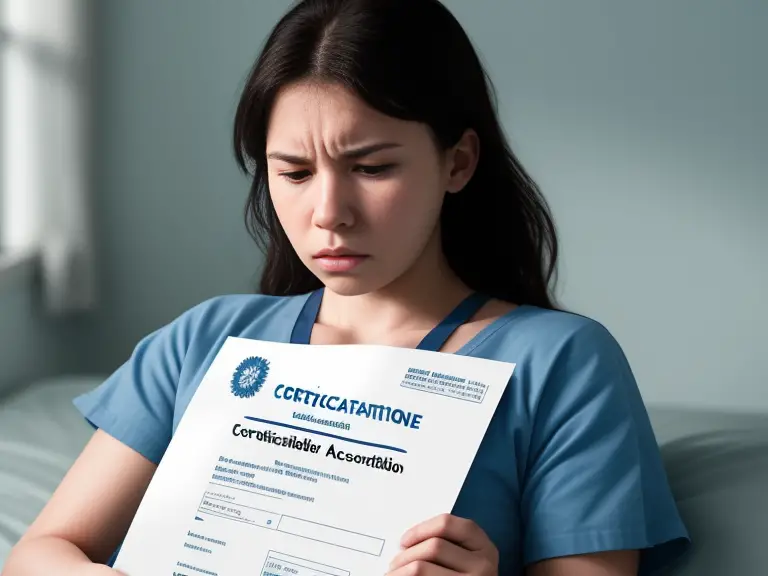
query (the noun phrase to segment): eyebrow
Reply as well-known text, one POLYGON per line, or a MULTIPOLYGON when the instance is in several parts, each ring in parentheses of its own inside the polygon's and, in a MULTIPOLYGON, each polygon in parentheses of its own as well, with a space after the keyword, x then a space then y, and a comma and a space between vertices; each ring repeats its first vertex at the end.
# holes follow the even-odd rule
MULTIPOLYGON (((347 150, 340 155, 344 158, 355 160, 359 159, 379 151, 400 147, 402 145, 392 142, 381 142, 347 150)), ((301 165, 312 163, 309 159, 303 157, 276 151, 268 154, 267 158, 284 161, 288 163, 301 165)))

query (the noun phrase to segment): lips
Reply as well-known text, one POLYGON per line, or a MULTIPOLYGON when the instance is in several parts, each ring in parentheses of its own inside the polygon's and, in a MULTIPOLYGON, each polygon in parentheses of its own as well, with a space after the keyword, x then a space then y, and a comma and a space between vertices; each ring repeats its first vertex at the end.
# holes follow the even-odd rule
POLYGON ((357 253, 344 248, 338 248, 334 249, 323 249, 312 257, 325 272, 332 273, 347 273, 352 271, 365 261, 369 256, 357 253))
POLYGON ((320 258, 358 258, 366 256, 364 254, 357 253, 345 248, 336 248, 334 249, 324 249, 315 254, 313 257, 317 259, 320 258))

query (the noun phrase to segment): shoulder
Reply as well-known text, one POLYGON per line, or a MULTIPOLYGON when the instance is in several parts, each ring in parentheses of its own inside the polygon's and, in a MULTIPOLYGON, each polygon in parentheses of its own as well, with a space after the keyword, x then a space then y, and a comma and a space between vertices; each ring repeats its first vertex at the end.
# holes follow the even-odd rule
POLYGON ((560 363, 567 359, 579 358, 583 360, 592 357, 619 359, 624 357, 622 349, 618 341, 605 325, 590 317, 567 311, 545 309, 532 306, 520 306, 498 320, 480 345, 486 347, 500 360, 515 361, 515 358, 524 358, 529 361, 560 363))
POLYGON ((607 327, 595 319, 571 312, 526 306, 521 306, 501 319, 486 340, 479 345, 475 354, 516 364, 511 387, 518 401, 527 406, 531 417, 554 405, 594 406, 595 396, 613 405, 627 403, 637 406, 642 403, 633 372, 622 346, 607 327))
POLYGON ((275 341, 289 337, 293 320, 303 306, 304 298, 300 296, 283 298, 259 295, 228 295, 208 299, 187 310, 168 323, 143 337, 136 345, 130 357, 97 388, 75 400, 75 405, 92 425, 102 429, 156 463, 160 460, 196 386, 223 342, 230 336, 275 341))
POLYGON ((284 297, 253 294, 232 294, 217 296, 206 300, 188 309, 163 328, 169 331, 177 333, 190 343, 197 340, 209 341, 228 336, 236 336, 271 340, 279 337, 286 331, 292 328, 292 320, 297 316, 306 299, 305 295, 284 297))
POLYGON ((179 316, 192 321, 200 321, 229 322, 244 318, 262 320, 277 312, 284 311, 306 296, 273 296, 257 294, 229 294, 216 296, 205 300, 188 309, 179 316))
POLYGON ((254 340, 288 342, 296 320, 309 295, 283 297, 262 295, 237 294, 219 296, 204 301, 188 310, 162 329, 167 332, 158 340, 164 344, 157 346, 157 355, 171 358, 173 363, 178 366, 178 387, 180 394, 188 389, 192 391, 228 337, 244 338, 254 340))
POLYGON ((243 294, 217 296, 205 300, 183 312, 169 322, 143 337, 136 345, 128 361, 132 371, 139 367, 149 367, 174 376, 172 384, 180 389, 186 388, 199 378, 201 370, 205 370, 228 337, 236 337, 268 341, 288 341, 294 322, 305 301, 306 296, 283 297, 243 294))

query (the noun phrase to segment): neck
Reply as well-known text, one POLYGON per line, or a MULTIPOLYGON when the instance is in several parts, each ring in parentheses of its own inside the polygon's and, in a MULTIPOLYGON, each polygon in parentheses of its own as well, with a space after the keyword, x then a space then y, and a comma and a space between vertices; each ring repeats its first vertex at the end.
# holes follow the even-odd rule
POLYGON ((329 325, 362 336, 397 331, 428 330, 445 317, 458 303, 472 292, 452 271, 440 248, 438 233, 419 259, 409 271, 394 282, 377 291, 354 296, 343 296, 326 289, 318 320, 322 324, 329 325))

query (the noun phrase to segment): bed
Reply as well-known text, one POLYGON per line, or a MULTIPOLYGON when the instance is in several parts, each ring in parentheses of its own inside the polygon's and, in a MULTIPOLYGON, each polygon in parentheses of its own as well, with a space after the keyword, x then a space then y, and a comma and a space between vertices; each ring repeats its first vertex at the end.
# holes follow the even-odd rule
POLYGON ((101 382, 103 378, 92 376, 71 376, 41 381, 0 399, 0 572, 11 548, 42 508, 78 454, 94 432, 71 404, 75 396, 92 389, 101 382))
MULTIPOLYGON (((745 415, 652 407, 650 413, 672 487, 695 544, 693 553, 666 574, 673 576, 764 576, 768 558, 765 536, 768 532, 768 415, 745 415)), ((92 376, 58 378, 37 383, 0 401, 0 571, 10 549, 41 509, 93 432, 71 404, 74 397, 97 386, 103 378, 92 376)))

